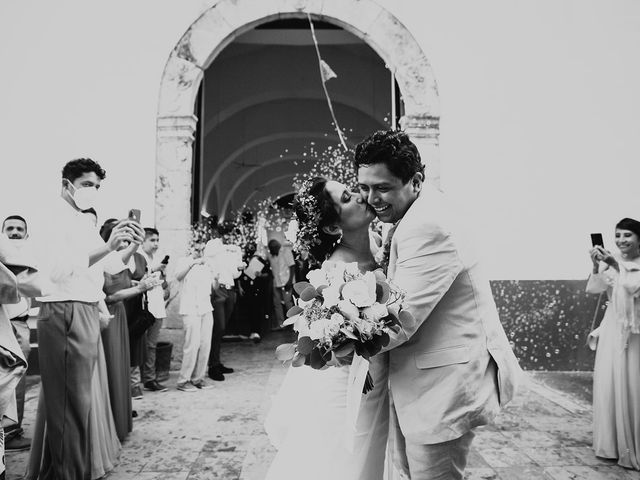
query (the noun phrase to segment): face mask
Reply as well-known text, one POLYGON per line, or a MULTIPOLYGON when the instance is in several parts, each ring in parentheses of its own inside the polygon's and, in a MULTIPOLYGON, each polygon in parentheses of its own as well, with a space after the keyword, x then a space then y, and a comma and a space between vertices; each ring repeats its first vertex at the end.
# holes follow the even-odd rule
POLYGON ((75 188, 72 183, 69 182, 69 185, 74 189, 74 193, 71 195, 75 204, 78 209, 82 210, 86 210, 90 208, 94 208, 97 198, 98 193, 97 189, 93 187, 89 187, 75 188))
POLYGON ((18 249, 19 249, 23 248, 26 243, 27 238, 24 238, 20 239, 10 239, 12 245, 18 249))

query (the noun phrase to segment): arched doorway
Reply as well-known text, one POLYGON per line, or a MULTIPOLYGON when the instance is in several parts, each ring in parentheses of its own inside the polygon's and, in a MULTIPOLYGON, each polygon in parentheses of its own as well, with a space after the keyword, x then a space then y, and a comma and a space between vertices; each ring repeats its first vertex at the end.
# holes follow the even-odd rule
POLYGON ((440 171, 438 150, 439 116, 437 87, 429 62, 410 32, 389 12, 370 0, 339 0, 320 2, 312 0, 287 0, 276 3, 247 0, 222 0, 202 14, 190 27, 172 51, 164 71, 161 84, 157 128, 156 191, 156 225, 163 233, 163 241, 170 250, 179 252, 187 245, 192 215, 191 211, 193 188, 193 141, 198 118, 194 115, 198 90, 205 70, 225 47, 236 38, 258 25, 280 19, 305 18, 309 13, 313 19, 334 24, 366 42, 384 61, 394 74, 402 95, 405 112, 399 123, 411 135, 428 167, 427 176, 432 183, 439 184, 440 171))

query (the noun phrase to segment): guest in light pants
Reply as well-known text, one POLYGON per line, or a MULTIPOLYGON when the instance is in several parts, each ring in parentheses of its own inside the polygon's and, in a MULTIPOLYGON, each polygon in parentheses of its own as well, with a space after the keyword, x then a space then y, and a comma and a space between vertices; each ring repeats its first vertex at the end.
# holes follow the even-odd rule
MULTIPOLYGON (((5 451, 19 451, 29 449, 32 440, 23 436, 24 432, 22 426, 26 388, 26 374, 23 374, 16 388, 16 397, 18 420, 17 424, 13 424, 5 428, 5 451)), ((10 320, 15 335, 25 359, 29 359, 30 347, 30 330, 27 323, 31 303, 29 298, 22 297, 18 303, 5 305, 6 313, 10 320)), ((21 251, 29 244, 26 219, 18 215, 11 215, 5 219, 2 225, 2 233, 10 239, 12 246, 21 251)))
POLYGON ((205 378, 211 345, 211 339, 213 327, 212 305, 210 299, 211 293, 218 283, 211 269, 202 256, 204 244, 200 242, 194 242, 189 256, 178 260, 175 273, 176 279, 181 282, 180 287, 180 294, 179 313, 183 320, 185 336, 183 348, 183 358, 177 385, 177 389, 186 392, 193 392, 199 389, 211 388, 211 384, 205 378))

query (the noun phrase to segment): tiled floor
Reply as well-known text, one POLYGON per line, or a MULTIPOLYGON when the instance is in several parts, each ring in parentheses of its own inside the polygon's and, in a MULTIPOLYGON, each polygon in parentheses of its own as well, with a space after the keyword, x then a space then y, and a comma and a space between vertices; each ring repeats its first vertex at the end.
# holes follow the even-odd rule
MULTIPOLYGON (((139 417, 134 420, 134 430, 123 446, 119 465, 107 478, 111 480, 262 480, 275 452, 264 433, 262 424, 270 402, 286 372, 273 357, 274 347, 284 339, 283 334, 276 334, 257 345, 247 342, 223 344, 223 361, 237 370, 210 390, 187 393, 175 390, 176 371, 167 383, 173 388, 163 393, 145 392, 144 399, 133 401, 139 417)), ((597 459, 591 451, 591 406, 582 399, 550 388, 543 383, 544 375, 537 373, 534 380, 523 388, 515 401, 506 408, 495 425, 478 429, 473 445, 465 478, 469 480, 529 480, 540 479, 553 480, 640 479, 640 472, 626 470, 611 462, 597 459)), ((8 480, 18 480, 24 471, 29 452, 7 454, 8 480)), ((27 434, 31 433, 39 386, 28 390, 25 423, 27 434)))

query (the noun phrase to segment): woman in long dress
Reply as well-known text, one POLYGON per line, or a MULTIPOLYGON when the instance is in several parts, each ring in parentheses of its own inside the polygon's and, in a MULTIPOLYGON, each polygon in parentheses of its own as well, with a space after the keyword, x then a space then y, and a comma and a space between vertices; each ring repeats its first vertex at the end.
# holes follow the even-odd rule
MULTIPOLYGON (((133 328, 143 309, 143 294, 142 292, 125 299, 123 302, 125 308, 129 331, 130 363, 130 374, 132 394, 132 398, 141 398, 142 394, 141 385, 141 375, 143 363, 144 347, 146 338, 146 334, 137 332, 137 329, 133 328)), ((130 266, 129 271, 131 282, 137 284, 143 280, 147 274, 147 268, 146 261, 141 254, 134 252, 132 259, 129 263, 130 266)))
MULTIPOLYGON (((123 250, 109 255, 119 258, 115 263, 119 266, 104 272, 104 280, 103 291, 105 295, 105 300, 111 319, 108 325, 101 333, 106 362, 109 396, 118 439, 123 442, 132 429, 132 406, 130 372, 130 344, 127 317, 124 301, 137 296, 148 290, 153 283, 152 279, 146 278, 133 287, 131 276, 131 272, 126 265, 138 247, 136 243, 123 250)), ((100 230, 100 234, 104 239, 108 238, 115 224, 106 222, 100 230)))
MULTIPOLYGON (((301 478, 308 480, 381 480, 383 476, 388 426, 387 355, 372 356, 369 370, 374 380, 374 389, 362 397, 354 431, 348 431, 347 396, 349 392, 350 367, 332 368, 317 370, 304 366, 289 369, 265 422, 265 427, 271 441, 278 450, 266 478, 270 480, 301 478)), ((324 179, 314 179, 305 186, 298 195, 296 211, 300 225, 299 240, 306 241, 315 259, 349 263, 356 262, 362 272, 376 269, 369 232, 369 225, 375 215, 358 194, 351 192, 341 183, 324 179)))
POLYGON ((617 460, 620 466, 640 470, 640 299, 640 222, 626 217, 616 225, 615 238, 620 254, 615 256, 601 247, 595 247, 590 251, 594 268, 587 285, 587 291, 593 293, 607 292, 610 300, 599 331, 594 371, 593 398, 593 446, 596 456, 617 460))

